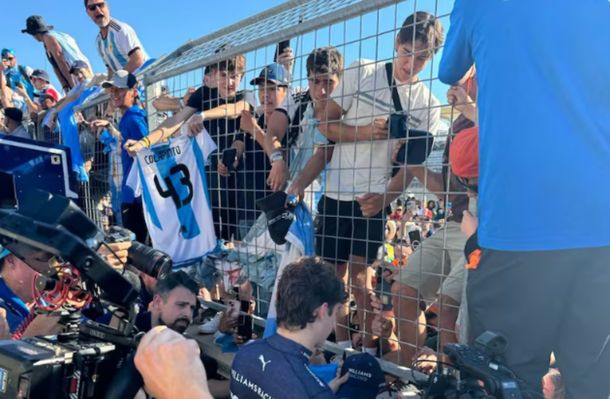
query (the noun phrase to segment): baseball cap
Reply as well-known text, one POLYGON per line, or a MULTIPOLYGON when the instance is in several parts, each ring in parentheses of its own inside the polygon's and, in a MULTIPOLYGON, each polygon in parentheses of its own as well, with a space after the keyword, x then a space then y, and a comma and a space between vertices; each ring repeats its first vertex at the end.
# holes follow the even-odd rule
POLYGON ((345 373, 350 373, 349 379, 341 387, 336 395, 337 398, 354 399, 352 398, 363 399, 374 399, 385 384, 385 378, 378 361, 371 355, 367 353, 362 353, 350 356, 345 360, 341 370, 341 375, 345 375, 345 373))
POLYGON ((35 93, 34 96, 41 97, 43 100, 45 97, 49 97, 55 100, 53 101, 59 101, 60 97, 59 93, 53 88, 52 87, 48 87, 48 88, 39 93, 35 93))
POLYGON ((84 61, 80 60, 76 60, 71 66, 69 73, 72 74, 76 72, 76 71, 80 69, 84 69, 89 68, 88 64, 84 61))
POLYGON ((286 208, 285 206, 287 198, 287 194, 283 192, 277 192, 256 201, 257 207, 266 214, 268 230, 271 238, 276 244, 281 245, 286 244, 286 236, 295 217, 291 208, 286 208))
POLYGON ((102 88, 107 88, 114 87, 122 89, 130 89, 134 88, 137 84, 137 78, 132 74, 125 70, 119 70, 114 73, 111 80, 104 81, 102 84, 102 88))
POLYGON ((453 174, 459 177, 468 178, 479 177, 479 150, 478 127, 473 127, 464 129, 455 136, 450 144, 449 159, 453 174))
POLYGON ((48 83, 50 83, 50 79, 48 74, 45 70, 39 69, 37 69, 32 72, 31 77, 33 77, 38 78, 47 82, 48 83))
POLYGON ((4 116, 18 123, 21 123, 23 119, 23 113, 20 109, 12 107, 10 107, 4 109, 4 116))
POLYGON ((270 82, 276 85, 283 86, 288 86, 289 84, 286 71, 283 65, 276 63, 274 63, 269 65, 262 69, 258 77, 254 79, 249 83, 252 85, 258 85, 265 82, 270 82))
POLYGON ((5 58, 10 55, 15 56, 14 50, 9 48, 5 48, 1 50, 1 57, 4 58, 5 58))

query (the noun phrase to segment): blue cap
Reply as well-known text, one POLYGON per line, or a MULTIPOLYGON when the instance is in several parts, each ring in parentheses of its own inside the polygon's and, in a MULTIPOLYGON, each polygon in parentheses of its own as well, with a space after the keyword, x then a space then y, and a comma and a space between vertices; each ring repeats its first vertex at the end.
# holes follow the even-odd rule
POLYGON ((336 398, 363 399, 374 399, 385 384, 385 378, 378 361, 371 355, 367 353, 362 353, 350 356, 345 360, 341 370, 341 376, 348 372, 350 373, 349 379, 344 383, 336 394, 336 398))
POLYGON ((30 77, 34 77, 45 81, 48 83, 50 83, 50 78, 48 74, 45 70, 39 69, 37 69, 33 71, 30 77))
POLYGON ((77 70, 85 69, 89 68, 89 66, 85 61, 81 60, 76 60, 71 66, 70 70, 70 74, 74 74, 77 70))
POLYGON ((286 71, 283 65, 277 63, 273 63, 265 67, 261 72, 257 78, 253 79, 250 83, 252 85, 258 85, 265 82, 269 82, 276 85, 283 86, 288 86, 289 83, 286 71))
POLYGON ((9 55, 15 55, 14 50, 9 48, 3 48, 1 52, 1 56, 2 58, 6 58, 9 55))

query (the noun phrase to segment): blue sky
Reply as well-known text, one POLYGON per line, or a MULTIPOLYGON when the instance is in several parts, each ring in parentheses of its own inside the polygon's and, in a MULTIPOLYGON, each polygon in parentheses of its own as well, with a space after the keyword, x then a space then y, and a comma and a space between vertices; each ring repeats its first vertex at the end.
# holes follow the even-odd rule
MULTIPOLYGON (((163 0, 109 0, 112 16, 133 26, 150 56, 157 57, 171 51, 188 40, 197 38, 282 3, 284 0, 232 0, 229 7, 223 2, 205 0, 181 0, 170 2, 163 0), (167 5, 177 3, 180 7, 167 5)), ((0 47, 14 48, 20 63, 52 72, 44 54, 42 45, 26 34, 21 33, 27 17, 31 15, 41 15, 58 30, 70 34, 76 39, 84 53, 88 56, 97 72, 106 71, 94 46, 98 29, 86 14, 82 0, 21 0, 11 4, 10 19, 5 15, 0 26, 0 47)), ((375 33, 371 28, 383 31, 394 26, 417 8, 441 15, 449 14, 453 0, 408 0, 373 17, 381 21, 378 26, 363 19, 361 23, 347 23, 345 35, 340 41, 367 36, 375 33)), ((361 56, 369 58, 385 58, 391 54, 391 32, 377 39, 370 39, 343 48, 347 64, 361 56)), ((426 78, 435 77, 439 56, 420 76, 426 78)), ((443 102, 445 88, 436 80, 432 87, 434 92, 443 102)), ((304 47, 298 51, 309 51, 311 36, 298 41, 304 47)), ((333 34, 332 29, 326 29, 326 33, 316 34, 317 38, 333 34)), ((448 18, 443 18, 442 23, 448 28, 448 18)), ((299 43, 293 40, 292 47, 299 43)))
MULTIPOLYGON (((233 0, 229 13, 226 9, 226 3, 206 0, 109 0, 112 16, 129 24, 135 29, 148 53, 156 57, 171 51, 188 40, 197 38, 269 8, 283 3, 283 0, 233 0)), ((20 32, 25 28, 25 19, 31 15, 42 15, 48 24, 54 25, 56 30, 71 34, 92 63, 95 71, 106 71, 95 47, 95 38, 99 30, 87 15, 82 0, 19 0, 10 4, 10 18, 4 13, 0 27, 0 46, 13 48, 16 52, 19 62, 35 68, 45 68, 51 71, 42 46, 29 35, 20 32)))

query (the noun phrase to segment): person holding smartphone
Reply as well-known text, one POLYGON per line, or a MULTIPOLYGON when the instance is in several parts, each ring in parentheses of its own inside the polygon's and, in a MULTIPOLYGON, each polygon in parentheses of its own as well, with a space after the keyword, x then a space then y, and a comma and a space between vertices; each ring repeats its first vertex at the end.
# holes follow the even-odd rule
POLYGON ((259 100, 263 110, 258 115, 249 110, 242 111, 240 127, 241 132, 237 134, 231 146, 233 157, 224 157, 219 161, 218 170, 222 176, 229 176, 231 172, 239 168, 237 172, 237 186, 239 191, 237 197, 239 228, 239 237, 244 237, 255 222, 260 212, 256 206, 256 201, 270 195, 272 192, 267 184, 267 175, 271 169, 271 163, 266 154, 265 145, 267 125, 273 113, 280 112, 288 116, 288 110, 294 108, 289 90, 288 74, 284 66, 276 62, 263 68, 258 77, 252 80, 250 84, 257 87, 259 100))
MULTIPOLYGON (((405 166, 401 167, 396 175, 392 176, 393 165, 391 154, 397 140, 389 140, 388 119, 396 110, 393 104, 393 93, 397 92, 402 109, 408 113, 407 128, 436 133, 440 120, 440 103, 418 76, 444 41, 441 21, 426 12, 417 12, 406 18, 394 41, 395 55, 389 73, 385 62, 360 59, 345 69, 343 76, 320 116, 319 129, 333 145, 327 152, 329 161, 326 166, 325 191, 318 204, 319 219, 316 241, 316 253, 337 266, 337 274, 352 285, 358 311, 358 318, 367 333, 364 341, 365 351, 375 355, 376 349, 370 330, 370 317, 365 319, 365 310, 369 310, 368 293, 372 291, 371 278, 372 270, 369 266, 376 258, 378 247, 383 243, 385 208, 402 193, 410 181, 405 178, 405 166), (397 82, 392 86, 388 80, 397 82)), ((348 308, 343 308, 338 318, 337 339, 342 347, 351 347, 348 328, 348 308)))

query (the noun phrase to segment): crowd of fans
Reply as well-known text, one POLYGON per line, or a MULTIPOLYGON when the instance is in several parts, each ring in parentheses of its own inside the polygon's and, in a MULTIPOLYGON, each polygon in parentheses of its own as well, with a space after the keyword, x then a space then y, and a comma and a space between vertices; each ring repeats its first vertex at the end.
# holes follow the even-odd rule
MULTIPOLYGON (((571 222, 520 221, 519 191, 531 199, 553 192, 559 168, 564 182, 577 175, 588 183, 608 172, 608 133, 603 131, 602 100, 587 97, 588 109, 551 102, 565 114, 541 118, 561 132, 566 125, 583 127, 596 149, 566 134, 557 155, 542 154, 542 139, 532 138, 545 125, 528 124, 527 109, 540 109, 565 82, 557 80, 550 87, 532 65, 516 87, 536 84, 538 102, 525 101, 517 108, 502 91, 518 78, 505 71, 506 54, 519 51, 518 36, 504 22, 498 5, 456 2, 446 43, 441 20, 422 10, 406 17, 393 40, 395 55, 390 61, 359 59, 345 67, 342 53, 333 46, 312 49, 306 60, 307 89, 292 87, 294 52, 286 47, 250 83, 259 99, 240 89, 248 60, 237 54, 205 68, 202 86, 174 96, 162 89, 155 98, 146 99, 136 76, 152 63, 132 27, 111 17, 107 0, 84 0, 87 14, 101 30, 95 42, 108 71, 98 76, 72 36, 57 31, 40 16, 28 17, 24 31, 41 43, 64 94, 53 87, 48 72, 19 65, 16 50, 3 48, 0 70, 1 130, 9 136, 64 144, 71 148, 73 172, 81 184, 98 178, 95 208, 107 217, 106 224, 119 224, 134 232, 136 239, 170 254, 176 270, 157 282, 144 274, 138 329, 151 332, 143 341, 135 361, 144 377, 148 394, 158 397, 240 397, 365 397, 354 381, 358 373, 342 371, 322 348, 328 338, 344 349, 355 348, 367 355, 431 373, 444 358, 441 348, 451 342, 470 342, 487 329, 506 335, 510 344, 504 359, 530 397, 572 397, 603 398, 609 389, 602 373, 609 371, 608 317, 596 316, 594 325, 583 328, 583 309, 603 310, 610 231, 606 220, 591 224, 591 241, 570 235, 571 222), (153 327, 164 326, 182 335, 194 320, 200 321, 199 333, 212 333, 225 352, 236 352, 230 383, 217 373, 215 362, 173 332, 153 327), (446 99, 456 113, 447 138, 437 135, 441 121, 441 102, 419 76, 441 47, 445 46, 438 77, 450 86, 446 99), (85 118, 76 109, 104 91, 110 96, 104 114, 85 118), (445 141, 441 170, 435 172, 426 161, 433 139, 445 141), (561 169, 562 155, 575 151, 595 172, 561 169), (224 313, 198 307, 197 297, 226 304, 224 313), (425 184, 427 199, 407 192, 414 178, 425 184), (165 115, 160 124, 150 128, 147 107, 165 115), (519 128, 521 145, 535 148, 522 154, 509 137, 519 128), (268 318, 265 332, 253 326, 252 315, 268 318), (186 375, 198 380, 187 387, 174 382, 186 375), (558 305, 557 296, 569 294, 572 305, 558 305), (494 32, 492 25, 506 27, 506 33, 494 32), (319 363, 335 364, 330 374, 319 363), (500 50, 489 34, 508 48, 500 50), (589 270, 576 277, 574 267, 589 270), (590 334, 576 332, 578 324, 590 334)), ((30 312, 32 270, 5 250, 0 258, 0 297, 5 321, 0 327, 2 337, 14 336, 30 312)), ((50 319, 28 324, 26 336, 52 332, 58 326, 50 319)), ((525 19, 524 25, 538 24, 518 5, 506 5, 507 11, 525 19)), ((532 41, 543 47, 552 33, 531 27, 532 41)), ((550 66, 561 62, 554 50, 539 47, 550 66)), ((605 190, 590 195, 607 200, 610 193, 605 190)), ((579 87, 598 92, 584 80, 579 87)), ((553 10, 561 26, 562 10, 553 10)), ((368 386, 380 383, 369 375, 368 386)), ((366 356, 357 365, 372 363, 366 356)), ((583 194, 592 190, 582 182, 583 194)))

